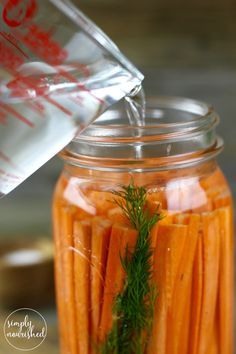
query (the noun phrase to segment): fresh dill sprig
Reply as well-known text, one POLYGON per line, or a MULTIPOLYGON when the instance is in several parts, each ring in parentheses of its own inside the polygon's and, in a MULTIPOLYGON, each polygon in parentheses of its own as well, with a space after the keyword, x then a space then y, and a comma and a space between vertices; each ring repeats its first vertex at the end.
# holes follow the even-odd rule
POLYGON ((102 346, 101 354, 143 354, 145 349, 146 344, 151 331, 154 314, 154 308, 157 292, 152 277, 152 259, 153 251, 151 247, 150 232, 152 228, 162 217, 158 209, 151 214, 147 206, 147 190, 143 187, 136 187, 133 182, 127 186, 123 186, 120 191, 114 191, 114 195, 118 197, 115 201, 119 206, 132 225, 138 232, 138 238, 134 252, 131 255, 127 246, 125 256, 121 258, 121 263, 126 275, 122 292, 118 294, 114 300, 113 311, 113 325, 111 330, 102 346))

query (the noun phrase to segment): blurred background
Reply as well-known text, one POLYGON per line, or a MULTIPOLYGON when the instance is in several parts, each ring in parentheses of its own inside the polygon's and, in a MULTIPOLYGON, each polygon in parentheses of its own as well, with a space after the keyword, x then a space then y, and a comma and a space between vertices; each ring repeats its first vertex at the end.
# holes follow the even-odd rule
MULTIPOLYGON (((218 130, 225 141, 225 149, 219 158, 220 164, 228 179, 235 198, 236 194, 236 120, 235 116, 236 108, 236 3, 231 0, 145 0, 80 0, 75 2, 92 19, 115 41, 122 51, 145 75, 144 87, 147 95, 169 95, 184 96, 202 100, 212 104, 221 117, 221 123, 218 130)), ((44 293, 33 306, 43 314, 49 324, 49 333, 48 338, 42 346, 37 349, 34 353, 59 354, 58 344, 56 312, 53 300, 53 285, 51 247, 52 234, 51 229, 51 200, 54 187, 63 163, 56 157, 49 162, 11 194, 0 201, 0 242, 6 243, 13 239, 15 243, 24 241, 27 245, 30 241, 40 247, 46 248, 48 257, 44 270, 37 270, 36 282, 40 286, 33 289, 34 293, 44 293)), ((20 276, 13 275, 12 282, 17 285, 16 290, 22 287, 33 286, 26 281, 30 275, 25 272, 23 276, 23 283, 20 276)), ((0 339, 0 353, 15 353, 4 341, 0 339)), ((0 310, 1 316, 4 320, 4 310, 0 310)), ((30 299, 27 300, 25 305, 30 306, 30 299)), ((4 246, 0 246, 1 253, 4 246)), ((9 275, 3 274, 8 279, 9 275)))

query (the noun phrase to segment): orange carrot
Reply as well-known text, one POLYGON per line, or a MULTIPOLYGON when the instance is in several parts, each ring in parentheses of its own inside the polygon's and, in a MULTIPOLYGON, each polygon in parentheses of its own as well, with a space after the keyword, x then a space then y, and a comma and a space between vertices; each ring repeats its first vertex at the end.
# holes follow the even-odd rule
POLYGON ((220 241, 220 236, 219 221, 217 216, 215 212, 210 213, 206 213, 202 215, 203 237, 203 285, 202 302, 201 317, 199 335, 199 353, 206 353, 209 343, 209 338, 210 338, 214 328, 214 322, 216 310, 216 303, 218 292, 219 261, 220 241))
POLYGON ((214 326, 213 333, 210 340, 210 344, 208 349, 206 353, 207 354, 218 354, 223 353, 225 354, 225 351, 221 352, 219 349, 219 345, 217 329, 217 319, 215 318, 214 322, 214 326))
POLYGON ((114 223, 120 222, 121 224, 130 225, 130 223, 126 216, 124 214, 121 208, 120 207, 116 207, 111 209, 110 209, 107 214, 108 218, 114 223))
POLYGON ((220 353, 229 354, 233 354, 233 324, 234 304, 233 291, 234 287, 233 260, 234 249, 233 240, 233 225, 232 210, 229 206, 221 209, 217 210, 217 214, 219 219, 220 227, 220 262, 219 285, 219 323, 220 353))
POLYGON ((56 185, 56 187, 54 191, 53 197, 54 201, 53 199, 54 206, 56 203, 59 207, 59 203, 61 207, 66 206, 67 204, 66 200, 62 197, 64 197, 64 192, 68 184, 68 181, 63 174, 62 174, 59 179, 56 185))
POLYGON ((174 216, 177 214, 173 212, 167 212, 166 210, 162 210, 162 212, 163 218, 159 221, 158 221, 157 225, 163 225, 172 224, 173 222, 174 216))
POLYGON ((201 186, 206 190, 207 190, 213 186, 226 186, 227 184, 226 180, 220 168, 217 168, 216 170, 207 177, 202 178, 200 181, 201 186))
POLYGON ((90 271, 90 267, 91 259, 90 261, 91 239, 91 226, 89 221, 74 221, 73 229, 74 241, 74 272, 75 294, 75 302, 76 318, 78 343, 78 354, 90 354, 90 339, 89 335, 90 331, 89 314, 90 305, 89 300, 89 291, 90 271))
POLYGON ((173 215, 175 215, 171 213, 167 213, 167 211, 163 211, 163 220, 162 218, 159 222, 154 225, 150 233, 150 245, 152 252, 153 250, 153 255, 151 258, 151 263, 154 264, 154 255, 157 241, 158 229, 159 225, 164 225, 171 224, 173 220, 173 215))
POLYGON ((215 187, 214 185, 210 187, 212 188, 207 189, 206 192, 207 201, 205 204, 198 208, 194 209, 194 213, 195 212, 199 213, 212 211, 217 208, 227 206, 231 204, 232 198, 226 184, 222 186, 216 185, 215 187))
POLYGON ((156 301, 155 310, 152 333, 147 349, 147 354, 154 354, 158 347, 159 354, 166 354, 166 332, 167 310, 167 303, 165 297, 164 286, 167 285, 166 281, 167 277, 166 260, 166 255, 168 244, 168 239, 163 232, 163 238, 160 232, 160 228, 158 228, 158 242, 156 246, 154 257, 154 281, 156 285, 158 293, 158 297, 156 301))
POLYGON ((191 214, 187 213, 182 213, 184 214, 177 214, 173 216, 173 223, 176 224, 188 225, 191 214))
POLYGON ((54 270, 55 275, 56 293, 56 297, 57 309, 59 321, 59 331, 60 345, 63 352, 67 352, 66 347, 67 338, 65 326, 65 322, 64 320, 66 315, 66 311, 64 291, 64 281, 62 253, 61 250, 63 247, 62 242, 63 238, 61 234, 61 220, 60 215, 61 217, 60 210, 61 206, 59 200, 55 200, 53 206, 53 231, 55 251, 54 270))
POLYGON ((152 202, 160 204, 162 209, 167 209, 167 202, 166 195, 164 190, 160 190, 156 192, 152 192, 150 193, 148 192, 147 196, 147 200, 148 202, 152 202))
POLYGON ((230 206, 232 205, 232 197, 228 189, 224 191, 213 199, 213 203, 214 209, 230 206))
POLYGON ((64 281, 62 286, 65 289, 64 294, 64 305, 66 308, 66 316, 67 324, 66 328, 67 346, 67 351, 71 353, 77 353, 76 332, 75 304, 74 295, 74 275, 73 266, 74 258, 73 254, 72 249, 74 245, 73 238, 73 223, 74 207, 64 207, 61 211, 61 223, 62 227, 61 232, 61 253, 63 265, 63 269, 62 269, 64 281))
POLYGON ((211 198, 212 199, 213 199, 224 192, 225 188, 225 186, 223 185, 216 185, 214 184, 206 190, 207 196, 211 198))
POLYGON ((119 224, 117 223, 112 226, 108 255, 106 271, 105 280, 102 309, 99 330, 99 338, 102 343, 111 329, 112 325, 112 310, 113 304, 115 297, 121 290, 123 285, 124 275, 124 271, 122 266, 120 257, 124 256, 127 248, 133 251, 136 243, 137 237, 137 231, 125 225, 119 224))
POLYGON ((186 324, 182 326, 182 329, 180 334, 179 343, 179 349, 178 353, 184 354, 185 353, 187 354, 188 352, 188 347, 189 341, 192 339, 189 337, 190 329, 190 324, 191 304, 191 299, 192 293, 191 282, 186 291, 186 299, 185 309, 183 317, 183 323, 186 324))
POLYGON ((193 208, 193 212, 196 213, 200 214, 205 212, 209 212, 213 210, 213 202, 211 198, 209 198, 206 194, 206 199, 204 203, 201 205, 197 207, 195 207, 193 208))
POLYGON ((158 223, 156 223, 152 228, 150 234, 150 247, 153 252, 152 262, 153 261, 154 263, 154 253, 156 245, 157 236, 158 232, 158 223))
POLYGON ((153 215, 155 212, 155 214, 161 210, 162 208, 161 203, 157 200, 150 200, 148 199, 146 200, 145 209, 147 209, 150 214, 153 215))
POLYGON ((167 329, 168 333, 167 350, 167 354, 179 354, 177 353, 185 354, 187 350, 188 334, 186 330, 189 326, 191 286, 192 272, 195 252, 197 243, 200 220, 199 215, 193 214, 191 215, 181 215, 182 219, 179 217, 177 218, 188 225, 188 233, 186 238, 182 255, 177 271, 171 302, 171 306, 168 312, 168 320, 167 329))
POLYGON ((154 258, 154 273, 153 275, 154 281, 157 287, 158 295, 156 302, 152 336, 148 345, 147 354, 154 354, 158 349, 158 354, 166 354, 167 334, 167 317, 169 308, 170 308, 172 299, 174 286, 183 253, 184 245, 186 241, 187 233, 187 226, 183 225, 158 225, 158 230, 156 246, 154 258))
POLYGON ((194 210, 201 209, 207 202, 206 192, 195 178, 193 178, 187 182, 184 180, 177 180, 173 181, 173 186, 171 182, 166 190, 168 211, 182 211, 186 213, 194 210))
POLYGON ((100 317, 102 297, 102 289, 104 284, 105 272, 107 257, 109 242, 109 238, 111 230, 111 222, 107 220, 100 217, 95 217, 92 222, 91 253, 91 312, 91 322, 92 340, 96 343, 97 339, 97 335, 100 317))
POLYGON ((202 249, 203 245, 202 246, 203 240, 202 241, 203 236, 201 231, 199 234, 195 256, 193 268, 192 292, 191 303, 190 327, 189 338, 189 354, 202 354, 198 350, 198 343, 200 326, 201 316, 202 297, 203 281, 203 253, 202 249))
POLYGON ((95 207, 96 213, 97 215, 106 216, 109 210, 115 206, 114 200, 114 196, 111 192, 98 190, 90 190, 86 192, 87 201, 91 206, 95 207))

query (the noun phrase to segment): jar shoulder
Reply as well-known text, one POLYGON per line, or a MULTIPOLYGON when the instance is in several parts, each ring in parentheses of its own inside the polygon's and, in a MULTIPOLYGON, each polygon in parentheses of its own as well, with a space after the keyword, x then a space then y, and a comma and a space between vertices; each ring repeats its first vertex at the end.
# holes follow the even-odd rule
POLYGON ((147 198, 150 203, 160 203, 163 210, 174 212, 191 212, 202 213, 214 210, 216 208, 228 205, 232 205, 232 198, 228 182, 219 166, 216 164, 203 169, 199 168, 191 169, 186 173, 175 171, 164 173, 137 174, 132 176, 125 174, 125 173, 115 177, 109 178, 109 174, 104 173, 96 176, 90 176, 83 173, 79 173, 75 170, 69 171, 66 168, 62 173, 57 183, 54 194, 54 203, 60 202, 61 205, 69 205, 77 207, 91 215, 106 214, 107 210, 115 208, 113 201, 113 191, 118 189, 123 185, 128 185, 132 179, 135 184, 144 186, 147 191, 147 198))

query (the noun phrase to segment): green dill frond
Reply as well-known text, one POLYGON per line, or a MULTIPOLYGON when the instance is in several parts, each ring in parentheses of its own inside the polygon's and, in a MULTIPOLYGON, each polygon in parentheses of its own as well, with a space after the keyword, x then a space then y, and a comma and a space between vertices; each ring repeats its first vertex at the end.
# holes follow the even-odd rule
POLYGON ((113 194, 119 199, 114 199, 115 203, 120 207, 132 226, 138 231, 138 237, 135 249, 131 256, 127 246, 125 255, 121 259, 121 264, 126 275, 124 282, 123 291, 116 296, 113 307, 113 325, 111 330, 102 346, 101 354, 143 354, 151 331, 154 314, 154 308, 157 295, 157 290, 152 281, 152 261, 153 251, 151 247, 150 232, 152 228, 162 217, 158 208, 152 215, 146 206, 147 202, 147 193, 146 188, 135 186, 133 181, 127 186, 122 186, 120 191, 114 191, 113 194))

